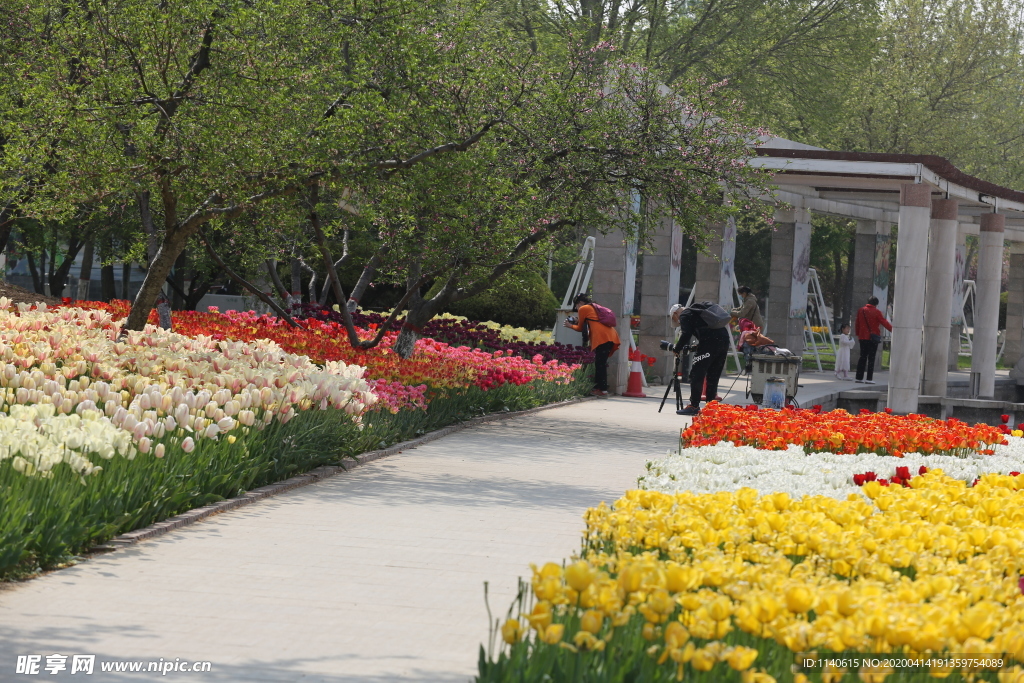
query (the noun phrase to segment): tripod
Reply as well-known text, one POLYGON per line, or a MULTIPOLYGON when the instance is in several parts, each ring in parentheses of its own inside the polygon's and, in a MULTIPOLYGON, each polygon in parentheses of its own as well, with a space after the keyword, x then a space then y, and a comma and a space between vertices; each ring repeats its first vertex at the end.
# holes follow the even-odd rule
POLYGON ((676 399, 677 411, 684 408, 682 392, 682 384, 689 384, 690 355, 689 348, 676 356, 675 364, 671 379, 668 384, 665 394, 660 404, 658 412, 661 412, 670 393, 674 390, 676 399))

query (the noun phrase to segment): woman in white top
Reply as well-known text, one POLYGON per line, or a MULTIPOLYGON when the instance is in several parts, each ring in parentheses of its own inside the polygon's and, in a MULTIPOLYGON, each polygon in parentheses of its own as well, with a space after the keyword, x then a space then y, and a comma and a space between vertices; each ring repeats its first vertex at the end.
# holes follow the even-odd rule
POLYGON ((838 339, 838 344, 836 353, 835 370, 835 374, 838 379, 850 379, 848 375, 850 368, 850 351, 857 342, 850 336, 850 324, 843 324, 838 339))

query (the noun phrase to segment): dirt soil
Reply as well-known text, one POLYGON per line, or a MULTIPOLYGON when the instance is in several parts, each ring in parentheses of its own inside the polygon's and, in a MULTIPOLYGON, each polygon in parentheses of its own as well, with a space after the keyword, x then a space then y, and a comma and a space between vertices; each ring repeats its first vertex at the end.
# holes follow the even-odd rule
POLYGON ((48 297, 6 282, 0 280, 0 297, 6 297, 10 299, 15 303, 31 303, 44 302, 49 306, 56 306, 62 303, 60 299, 53 297, 48 297))

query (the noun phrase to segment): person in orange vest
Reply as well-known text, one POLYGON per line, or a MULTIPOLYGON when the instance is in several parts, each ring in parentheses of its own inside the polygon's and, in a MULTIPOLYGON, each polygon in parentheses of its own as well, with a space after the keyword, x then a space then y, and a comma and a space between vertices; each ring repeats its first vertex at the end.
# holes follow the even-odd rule
POLYGON ((595 356, 595 387, 591 394, 597 396, 609 396, 609 390, 607 372, 609 356, 615 352, 620 346, 620 339, 615 327, 601 323, 596 309, 590 298, 584 294, 578 294, 573 301, 573 310, 578 313, 578 320, 574 323, 568 319, 564 322, 564 326, 583 333, 584 346, 589 345, 595 356))

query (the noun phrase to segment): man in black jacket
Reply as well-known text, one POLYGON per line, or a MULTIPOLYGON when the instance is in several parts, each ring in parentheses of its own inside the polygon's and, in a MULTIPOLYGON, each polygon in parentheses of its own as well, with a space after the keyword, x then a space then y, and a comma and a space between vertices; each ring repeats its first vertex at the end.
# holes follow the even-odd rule
POLYGON ((688 348, 693 337, 698 340, 698 344, 692 355, 690 374, 691 393, 689 405, 676 414, 692 416, 698 414, 706 379, 706 398, 717 397, 718 384, 729 352, 729 333, 727 327, 710 329, 701 314, 707 307, 706 302, 692 304, 680 313, 680 335, 673 350, 678 354, 688 348))

